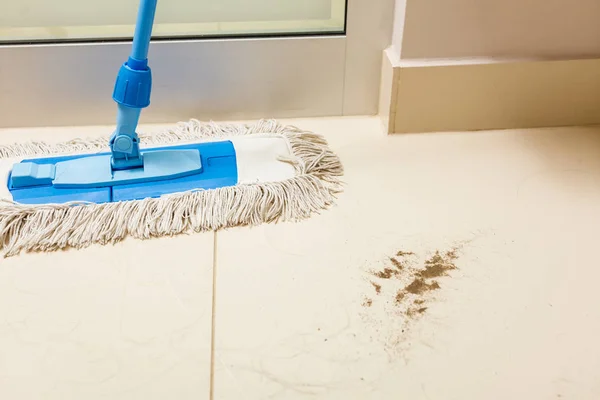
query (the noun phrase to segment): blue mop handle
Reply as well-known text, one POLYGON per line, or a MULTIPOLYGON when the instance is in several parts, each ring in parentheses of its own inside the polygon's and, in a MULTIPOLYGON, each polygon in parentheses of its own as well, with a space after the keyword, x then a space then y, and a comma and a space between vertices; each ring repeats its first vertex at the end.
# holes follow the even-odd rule
POLYGON ((131 58, 141 61, 147 60, 148 53, 157 5, 158 0, 141 0, 138 12, 137 21, 133 41, 131 56, 131 58))
POLYGON ((150 95, 152 83, 151 71, 148 65, 148 53, 156 9, 158 0, 141 0, 138 13, 131 54, 126 63, 124 63, 119 71, 113 94, 113 98, 119 105, 137 109, 146 108, 150 103, 150 95))

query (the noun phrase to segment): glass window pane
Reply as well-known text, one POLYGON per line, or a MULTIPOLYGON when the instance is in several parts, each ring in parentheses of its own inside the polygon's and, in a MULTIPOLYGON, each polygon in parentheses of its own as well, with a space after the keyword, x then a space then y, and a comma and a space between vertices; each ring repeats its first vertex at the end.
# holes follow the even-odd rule
MULTIPOLYGON (((345 14, 346 0, 160 0, 158 4, 154 37, 182 37, 248 35, 342 33, 345 27, 345 14)), ((0 0, 0 42, 31 41, 84 40, 130 38, 133 32, 139 0, 0 0)))

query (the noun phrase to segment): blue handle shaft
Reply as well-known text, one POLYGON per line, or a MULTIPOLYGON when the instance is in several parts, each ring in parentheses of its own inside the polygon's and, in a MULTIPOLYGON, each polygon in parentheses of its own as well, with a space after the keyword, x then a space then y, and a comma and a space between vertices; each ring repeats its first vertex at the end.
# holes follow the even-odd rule
POLYGON ((147 59, 156 10, 158 0, 141 0, 138 12, 137 21, 133 41, 131 57, 136 60, 143 61, 147 59))
POLYGON ((148 53, 158 0, 140 0, 138 13, 131 54, 127 62, 123 64, 119 71, 112 98, 118 103, 117 120, 117 126, 109 142, 111 149, 111 170, 123 170, 143 167, 143 159, 139 150, 139 140, 136 130, 142 108, 147 107, 150 103, 150 96, 152 84, 151 71, 148 65, 148 53))

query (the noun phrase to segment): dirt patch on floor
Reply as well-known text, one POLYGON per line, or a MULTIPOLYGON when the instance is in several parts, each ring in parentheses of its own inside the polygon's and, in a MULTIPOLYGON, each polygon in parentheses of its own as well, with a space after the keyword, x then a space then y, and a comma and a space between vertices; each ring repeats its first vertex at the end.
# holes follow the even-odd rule
POLYGON ((432 249, 408 250, 404 248, 382 257, 377 263, 377 268, 372 262, 364 271, 368 273, 367 282, 369 286, 365 296, 368 301, 363 301, 364 310, 361 316, 371 331, 371 339, 381 342, 390 357, 405 357, 412 342, 410 333, 418 322, 436 308, 434 304, 442 298, 444 287, 452 277, 456 277, 464 247, 474 240, 460 242, 455 246, 443 249, 432 249))
POLYGON ((419 277, 426 279, 431 278, 436 278, 447 275, 448 271, 454 270, 457 268, 454 262, 458 257, 455 249, 446 252, 443 256, 438 250, 435 254, 424 262, 424 269, 419 272, 419 277))
POLYGON ((376 292, 376 294, 380 294, 382 289, 382 287, 381 285, 376 283, 372 281, 371 282, 371 283, 374 288, 376 292))
POLYGON ((403 301, 405 296, 405 292, 403 290, 399 290, 401 291, 398 291, 395 297, 395 301, 398 305, 399 304, 403 301))
POLYGON ((392 264, 396 269, 400 271, 403 269, 404 269, 404 265, 397 259, 393 257, 390 257, 389 259, 392 264))
POLYGON ((391 279, 399 276, 406 267, 404 258, 408 256, 413 255, 413 253, 399 251, 396 255, 396 257, 388 257, 389 265, 387 265, 382 269, 378 271, 371 271, 371 274, 377 278, 382 279, 391 279))
POLYGON ((413 318, 424 313, 428 308, 426 307, 422 307, 420 308, 411 308, 406 311, 406 315, 412 318, 413 318))
MULTIPOLYGON (((428 309, 427 303, 433 300, 432 293, 442 288, 442 279, 450 276, 450 272, 457 269, 456 262, 459 257, 460 247, 454 247, 446 251, 436 250, 427 256, 420 257, 414 251, 398 250, 393 257, 387 257, 387 261, 379 270, 371 270, 370 274, 376 279, 371 279, 370 282, 376 293, 384 298, 386 297, 386 288, 390 286, 394 288, 391 294, 392 298, 389 302, 402 309, 401 313, 415 319, 425 314, 428 309)), ((367 307, 371 307, 375 302, 371 301, 367 307)))
POLYGON ((428 285, 423 279, 419 278, 415 278, 408 286, 406 286, 404 290, 405 292, 417 295, 421 295, 428 291, 435 290, 440 288, 439 284, 435 281, 428 285))
POLYGON ((372 272, 373 275, 378 278, 383 279, 390 279, 400 273, 400 271, 394 269, 388 268, 384 268, 383 270, 375 272, 372 272))

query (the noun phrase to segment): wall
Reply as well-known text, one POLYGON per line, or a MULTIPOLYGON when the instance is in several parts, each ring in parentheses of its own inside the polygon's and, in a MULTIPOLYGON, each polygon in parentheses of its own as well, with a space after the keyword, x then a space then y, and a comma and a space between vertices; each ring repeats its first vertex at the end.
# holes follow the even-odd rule
POLYGON ((600 0, 396 0, 393 45, 385 52, 381 83, 380 112, 390 133, 521 128, 573 125, 600 124, 600 0))
POLYGON ((397 55, 399 56, 401 51, 405 28, 406 6, 407 0, 395 0, 394 21, 392 42, 392 45, 395 50, 397 55))
POLYGON ((394 33, 396 49, 401 42, 402 59, 476 57, 527 57, 567 59, 600 56, 600 0, 397 0, 397 17, 401 17, 406 6, 406 20, 396 22, 396 27, 405 29, 394 33))

